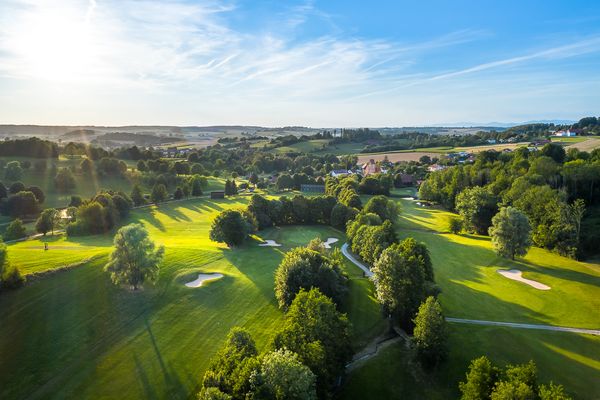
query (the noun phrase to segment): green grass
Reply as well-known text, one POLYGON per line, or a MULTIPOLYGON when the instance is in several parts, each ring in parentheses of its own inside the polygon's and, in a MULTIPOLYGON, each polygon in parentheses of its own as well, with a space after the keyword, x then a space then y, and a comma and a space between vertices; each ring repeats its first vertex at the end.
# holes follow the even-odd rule
MULTIPOLYGON (((426 243, 431 253, 437 282, 442 290, 440 298, 446 316, 499 321, 538 323, 600 329, 600 268, 598 264, 578 262, 538 248, 532 248, 524 259, 515 261, 506 260, 494 254, 488 237, 469 235, 453 235, 446 232, 447 220, 454 214, 435 208, 417 206, 415 201, 401 199, 402 211, 397 227, 400 238, 411 236, 426 243), (497 268, 518 268, 524 272, 525 277, 545 283, 553 288, 549 291, 540 291, 518 282, 509 280, 496 273, 497 268)), ((600 338, 589 335, 454 324, 450 324, 449 359, 435 372, 427 373, 414 364, 411 352, 402 344, 392 345, 361 365, 350 374, 339 397, 346 399, 380 398, 435 399, 458 398, 458 381, 463 379, 470 360, 485 354, 499 365, 525 362, 532 359, 537 363, 541 382, 553 381, 563 384, 570 393, 578 398, 591 399, 600 396, 600 338)), ((392 193, 396 196, 408 194, 410 188, 392 193)))
POLYGON ((600 325, 600 275, 600 265, 575 261, 543 249, 533 247, 524 259, 508 260, 496 255, 488 237, 472 235, 456 235, 444 233, 447 219, 453 214, 437 209, 417 206, 413 201, 401 200, 403 210, 399 224, 399 233, 401 237, 411 236, 426 243, 430 251, 435 270, 436 280, 442 289, 440 299, 447 315, 453 317, 518 322, 529 322, 597 329, 600 325), (520 282, 510 280, 497 273, 497 269, 521 269, 525 277, 549 285, 552 289, 548 291, 540 291, 520 282))
MULTIPOLYGON (((217 201, 198 199, 135 210, 129 220, 143 222, 156 242, 167 248, 157 285, 146 285, 139 293, 114 286, 102 269, 110 247, 111 235, 69 239, 52 237, 49 252, 42 251, 42 240, 33 240, 9 246, 10 261, 29 273, 56 268, 95 255, 94 259, 79 267, 46 276, 21 289, 0 295, 2 318, 0 328, 0 398, 114 398, 127 399, 150 398, 187 398, 196 391, 211 357, 218 350, 231 326, 240 325, 249 329, 261 349, 265 348, 282 323, 283 313, 278 309, 273 290, 274 272, 285 251, 292 247, 304 245, 315 237, 339 237, 343 243, 343 234, 329 227, 313 226, 274 228, 260 232, 260 239, 274 239, 285 245, 278 248, 260 247, 253 241, 232 250, 208 240, 209 225, 216 213, 226 208, 242 207, 247 200, 243 197, 217 201), (201 288, 191 289, 184 286, 185 281, 199 272, 220 272, 226 277, 201 288)), ((351 278, 348 302, 345 308, 356 331, 354 343, 357 348, 381 331, 384 324, 372 294, 373 286, 350 263, 344 267, 351 278)))
POLYGON ((538 364, 538 378, 541 383, 558 382, 564 385, 569 393, 580 399, 595 399, 600 391, 600 352, 592 350, 600 348, 600 338, 591 336, 566 333, 520 330, 497 327, 477 327, 452 324, 450 328, 449 348, 450 352, 448 359, 434 372, 423 371, 414 361, 412 352, 402 343, 394 344, 383 350, 375 357, 366 361, 349 375, 339 397, 344 399, 391 398, 420 399, 446 399, 459 397, 458 383, 464 379, 470 360, 485 354, 498 365, 503 366, 509 363, 523 363, 533 359, 538 364))

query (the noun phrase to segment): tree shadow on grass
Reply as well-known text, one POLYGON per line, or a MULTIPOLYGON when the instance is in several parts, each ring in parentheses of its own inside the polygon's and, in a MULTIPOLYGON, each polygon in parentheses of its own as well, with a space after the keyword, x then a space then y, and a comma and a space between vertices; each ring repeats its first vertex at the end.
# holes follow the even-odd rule
POLYGON ((164 378, 168 394, 167 398, 179 398, 183 399, 188 397, 189 394, 185 386, 177 374, 170 365, 167 365, 158 346, 150 324, 145 317, 144 322, 146 327, 146 331, 150 340, 151 344, 156 356, 156 360, 159 365, 164 378))
POLYGON ((176 221, 183 221, 189 222, 193 221, 186 215, 177 209, 180 207, 175 205, 170 207, 166 207, 162 209, 160 209, 161 213, 176 221))
POLYGON ((222 250, 224 258, 256 286, 267 300, 277 306, 274 290, 274 280, 275 272, 284 254, 278 247, 259 247, 259 240, 247 240, 244 245, 238 248, 226 249, 222 250))
POLYGON ((157 209, 149 209, 148 212, 144 213, 136 222, 146 222, 150 224, 160 231, 164 232, 167 230, 166 229, 163 223, 156 217, 157 209))

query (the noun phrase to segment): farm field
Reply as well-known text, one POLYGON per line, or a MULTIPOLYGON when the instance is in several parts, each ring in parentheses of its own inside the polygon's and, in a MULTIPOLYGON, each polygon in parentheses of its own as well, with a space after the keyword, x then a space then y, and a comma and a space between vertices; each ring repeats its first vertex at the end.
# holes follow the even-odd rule
MULTIPOLYGON (((589 152, 597 148, 600 148, 600 138, 585 138, 585 140, 581 141, 575 141, 571 144, 568 146, 576 148, 581 151, 587 151, 589 152)), ((579 139, 583 139, 581 136, 579 139)))
MULTIPOLYGON (((302 246, 315 237, 340 237, 339 246, 344 240, 342 232, 323 226, 289 227, 260 231, 260 239, 275 239, 284 246, 278 248, 260 247, 253 240, 233 251, 208 240, 209 223, 221 209, 244 206, 245 197, 217 201, 197 199, 134 210, 127 222, 142 222, 156 242, 165 245, 166 253, 158 282, 137 292, 114 286, 103 269, 113 235, 87 237, 81 240, 55 238, 47 252, 40 251, 40 257, 31 257, 31 252, 42 246, 42 240, 32 240, 8 246, 10 261, 31 272, 54 268, 93 256, 91 260, 78 267, 46 276, 18 290, 4 294, 0 299, 4 323, 0 327, 0 398, 78 398, 180 398, 185 399, 197 391, 204 371, 211 357, 219 348, 231 326, 240 325, 250 330, 261 349, 266 346, 281 323, 283 314, 277 307, 273 290, 273 274, 285 251, 296 246, 302 246), (226 277, 201 288, 188 288, 183 284, 194 279, 198 273, 220 272, 226 277)), ((384 323, 373 295, 373 287, 351 263, 345 266, 351 279, 349 299, 345 309, 354 325, 354 344, 358 348, 383 330, 384 323)))

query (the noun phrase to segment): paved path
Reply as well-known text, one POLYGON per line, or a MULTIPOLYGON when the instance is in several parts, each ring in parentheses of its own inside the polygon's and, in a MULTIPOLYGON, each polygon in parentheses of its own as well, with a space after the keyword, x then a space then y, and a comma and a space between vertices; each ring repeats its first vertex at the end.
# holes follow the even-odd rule
POLYGON ((341 250, 344 256, 363 271, 367 277, 372 278, 373 274, 367 266, 356 259, 350 252, 348 248, 348 243, 344 243, 341 248, 341 250))
POLYGON ((528 329, 544 330, 566 332, 588 334, 600 336, 600 330, 577 328, 555 326, 549 325, 503 322, 480 320, 453 318, 448 317, 445 319, 449 322, 468 324, 492 326, 499 326, 515 328, 528 329))

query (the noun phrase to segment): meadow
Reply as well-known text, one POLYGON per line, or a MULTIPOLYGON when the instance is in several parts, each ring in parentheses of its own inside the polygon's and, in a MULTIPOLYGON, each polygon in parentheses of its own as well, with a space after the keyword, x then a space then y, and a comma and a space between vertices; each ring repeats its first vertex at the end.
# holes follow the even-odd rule
MULTIPOLYGON (((144 223, 156 243, 165 245, 166 253, 157 284, 136 292, 113 285, 102 269, 110 249, 111 235, 67 239, 63 237, 53 238, 48 251, 41 250, 43 240, 31 240, 9 246, 10 262, 23 267, 25 273, 59 268, 76 260, 92 258, 80 266, 47 275, 16 291, 3 294, 0 298, 3 323, 0 327, 0 398, 177 398, 187 398, 199 389, 203 372, 232 326, 239 325, 249 329, 261 350, 265 348, 281 324, 283 315, 277 306, 273 290, 274 272, 285 251, 296 246, 304 246, 313 238, 338 237, 343 244, 344 234, 327 226, 313 226, 274 228, 260 232, 260 239, 273 239, 284 245, 277 248, 257 247, 259 237, 239 248, 229 249, 208 239, 209 223, 221 209, 243 207, 246 198, 219 200, 197 199, 134 210, 128 221, 144 223), (226 276, 201 288, 192 289, 183 286, 200 273, 220 272, 226 276), (31 255, 39 249, 39 257, 31 255)), ((345 309, 354 325, 354 344, 357 349, 382 331, 384 323, 373 295, 373 286, 352 263, 344 266, 350 278, 350 292, 345 309)))

